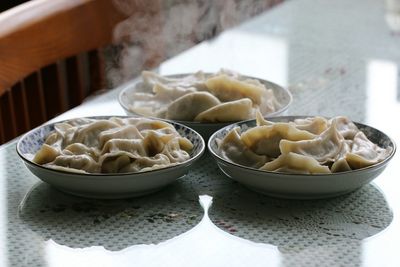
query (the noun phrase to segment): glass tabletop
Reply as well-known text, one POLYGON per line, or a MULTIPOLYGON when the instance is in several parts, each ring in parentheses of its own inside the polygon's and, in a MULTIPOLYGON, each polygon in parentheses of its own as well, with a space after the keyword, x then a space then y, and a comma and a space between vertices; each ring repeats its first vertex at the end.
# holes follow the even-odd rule
MULTIPOLYGON (((0 147, 0 266, 188 266, 266 266, 399 266, 400 260, 397 250, 400 239, 400 183, 398 179, 400 159, 397 153, 384 172, 371 183, 352 193, 335 198, 320 200, 288 200, 268 197, 254 192, 225 177, 207 152, 187 176, 158 192, 144 197, 121 200, 93 200, 67 195, 42 182, 28 171, 15 153, 15 141, 0 147)), ((392 7, 397 1, 354 1, 299 0, 286 2, 235 28, 224 32, 212 40, 204 42, 162 63, 157 70, 161 74, 172 74, 202 70, 210 73, 226 67, 244 74, 272 81, 289 89, 293 95, 293 102, 288 111, 288 115, 315 115, 328 116, 345 115, 358 122, 364 123, 385 132, 399 144, 400 125, 396 122, 396 115, 400 113, 400 35, 393 21, 392 7)), ((131 86, 136 81, 130 81, 119 88, 88 100, 82 105, 59 116, 54 120, 93 115, 126 115, 117 100, 118 94, 124 87, 131 86)))

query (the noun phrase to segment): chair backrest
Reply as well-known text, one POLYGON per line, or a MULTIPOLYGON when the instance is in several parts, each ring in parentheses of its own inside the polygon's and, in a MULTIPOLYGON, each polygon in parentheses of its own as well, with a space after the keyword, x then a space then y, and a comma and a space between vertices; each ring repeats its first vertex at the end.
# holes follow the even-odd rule
POLYGON ((115 5, 113 0, 34 0, 11 9, 0 14, 0 144, 5 142, 65 111, 81 103, 85 97, 105 86, 105 79, 102 48, 114 42, 113 31, 116 25, 129 18, 140 9, 146 9, 146 4, 141 1, 131 1, 138 4, 136 8, 131 6, 129 10, 123 10, 115 5))

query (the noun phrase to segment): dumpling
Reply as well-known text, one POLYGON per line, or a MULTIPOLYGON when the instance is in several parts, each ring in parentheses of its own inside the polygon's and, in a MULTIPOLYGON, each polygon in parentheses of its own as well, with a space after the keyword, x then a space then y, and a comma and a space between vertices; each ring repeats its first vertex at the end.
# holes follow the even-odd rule
POLYGON ((331 171, 332 173, 348 171, 352 170, 345 157, 341 157, 334 162, 331 167, 331 171))
POLYGON ((171 100, 168 98, 157 96, 152 93, 135 92, 137 93, 131 93, 130 98, 134 99, 134 101, 130 102, 128 106, 129 110, 135 113, 145 116, 152 116, 156 113, 160 111, 165 105, 169 104, 171 100))
POLYGON ((179 140, 177 139, 172 139, 165 145, 163 150, 162 153, 162 154, 167 156, 169 159, 171 163, 176 163, 183 162, 189 159, 191 157, 190 156, 186 151, 181 149, 180 147, 179 140))
POLYGON ((140 119, 135 125, 138 129, 138 130, 142 132, 144 130, 156 130, 166 128, 170 128, 171 130, 176 132, 174 126, 167 122, 159 120, 144 119, 140 119))
POLYGON ((102 155, 112 154, 114 156, 123 152, 126 154, 126 153, 130 153, 130 157, 134 158, 142 156, 148 156, 147 148, 145 147, 144 140, 140 139, 114 139, 107 141, 107 142, 103 147, 101 154, 102 155))
POLYGON ((335 122, 333 122, 330 127, 321 134, 313 139, 307 140, 294 141, 286 140, 281 140, 279 146, 280 150, 282 154, 286 154, 292 152, 306 156, 311 157, 315 159, 322 164, 330 162, 333 162, 341 150, 344 143, 344 138, 340 134, 336 128, 335 122))
POLYGON ((388 157, 392 150, 390 147, 385 149, 380 147, 372 142, 367 138, 363 132, 360 131, 354 136, 352 148, 350 153, 346 154, 346 159, 349 165, 352 169, 356 169, 366 167, 377 163, 383 160, 388 157))
POLYGON ((262 155, 258 155, 252 151, 244 144, 240 138, 239 131, 239 127, 233 129, 219 142, 218 147, 219 154, 224 158, 235 163, 250 167, 258 168, 265 164, 267 157, 262 155))
POLYGON ((236 100, 244 98, 249 98, 254 104, 260 105, 262 101, 263 95, 266 89, 265 86, 260 83, 256 84, 238 80, 229 76, 225 74, 221 74, 215 76, 208 79, 205 83, 209 91, 219 99, 224 102, 229 101, 236 100))
POLYGON ((156 83, 153 87, 153 91, 155 99, 158 99, 163 101, 164 102, 169 102, 174 101, 174 100, 187 94, 193 93, 197 91, 196 88, 192 87, 186 87, 188 88, 178 86, 174 87, 176 86, 171 87, 164 84, 156 83))
POLYGON ((360 131, 358 128, 351 120, 344 116, 338 116, 329 120, 329 125, 333 123, 333 121, 335 121, 337 126, 336 126, 341 135, 346 139, 353 139, 356 134, 360 131))
POLYGON ((318 117, 299 119, 294 120, 295 125, 296 123, 296 128, 300 129, 301 130, 305 130, 317 135, 318 135, 325 131, 328 127, 328 122, 325 118, 316 116, 318 117))
POLYGON ((162 168, 167 166, 171 164, 168 157, 162 154, 158 154, 153 157, 142 157, 137 159, 128 165, 120 169, 120 172, 140 172, 152 170, 162 168))
POLYGON ((57 156, 55 160, 50 163, 44 164, 44 166, 52 168, 56 168, 58 166, 66 168, 80 170, 91 173, 96 173, 100 172, 100 166, 93 158, 88 155, 84 154, 80 155, 61 155, 57 156))
POLYGON ((188 75, 178 78, 164 77, 166 76, 159 75, 153 72, 147 71, 143 71, 142 74, 143 82, 146 84, 153 85, 157 83, 167 85, 170 87, 176 87, 187 88, 191 87, 200 88, 204 88, 204 81, 206 80, 204 72, 200 71, 190 75, 188 75))
POLYGON ((275 123, 268 126, 261 126, 252 128, 242 133, 241 138, 245 145, 251 149, 251 150, 260 155, 265 155, 271 158, 275 158, 281 154, 279 144, 282 139, 293 140, 291 141, 306 140, 312 139, 316 136, 309 132, 297 129, 293 124, 285 123, 275 123))
POLYGON ((137 128, 135 126, 131 125, 127 125, 120 127, 114 128, 101 132, 98 137, 99 139, 99 147, 102 148, 104 144, 108 141, 112 139, 142 139, 144 138, 137 128))
POLYGON ((60 151, 57 149, 49 145, 45 144, 43 144, 39 151, 36 153, 32 161, 38 164, 45 164, 54 161, 55 158, 60 155, 60 151))
POLYGON ((99 150, 96 148, 92 148, 80 143, 74 143, 69 145, 63 149, 62 153, 66 155, 87 155, 95 159, 97 159, 99 154, 99 150))
POLYGON ((198 114, 202 112, 220 104, 221 102, 216 97, 211 94, 207 92, 197 92, 191 93, 178 98, 169 105, 166 111, 166 118, 169 119, 188 121, 193 121, 198 114))
POLYGON ((66 146, 73 143, 81 143, 91 147, 96 147, 99 145, 99 141, 98 137, 101 132, 114 128, 118 127, 118 124, 108 120, 99 120, 88 124, 71 128, 66 131, 65 137, 63 145, 66 146))
POLYGON ((33 158, 34 162, 54 169, 73 172, 86 173, 115 173, 128 170, 135 171, 145 171, 141 168, 148 170, 152 168, 159 168, 184 161, 190 158, 190 152, 193 148, 192 142, 179 134, 172 124, 163 121, 140 118, 113 118, 106 120, 78 119, 55 125, 55 130, 50 133, 45 143, 33 158))
POLYGON ((270 162, 268 162, 260 168, 261 170, 270 171, 294 173, 311 174, 316 174, 331 173, 330 169, 326 166, 320 165, 318 161, 317 161, 311 157, 305 156, 290 152, 290 153, 280 155, 278 158, 270 162))
POLYGON ((256 114, 256 125, 259 126, 269 126, 274 124, 275 123, 267 120, 263 117, 261 112, 259 111, 257 111, 256 114))
POLYGON ((112 157, 105 157, 101 165, 101 172, 104 173, 117 173, 121 172, 121 169, 123 169, 131 163, 131 159, 128 155, 124 154, 120 154, 112 157))
POLYGON ((252 107, 252 102, 249 98, 244 98, 244 99, 222 103, 207 110, 202 112, 195 117, 194 121, 207 122, 227 122, 231 121, 244 120, 252 118, 254 113, 254 109, 252 107))

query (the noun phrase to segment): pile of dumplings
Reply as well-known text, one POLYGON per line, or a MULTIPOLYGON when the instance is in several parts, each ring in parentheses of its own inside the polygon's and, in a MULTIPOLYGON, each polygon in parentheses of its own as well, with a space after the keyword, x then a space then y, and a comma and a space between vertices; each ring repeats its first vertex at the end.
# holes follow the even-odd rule
POLYGON ((142 72, 142 82, 137 85, 136 92, 129 97, 132 101, 129 107, 130 111, 141 115, 181 121, 210 122, 226 122, 237 121, 255 118, 256 110, 265 115, 275 111, 280 107, 272 89, 268 89, 258 80, 246 78, 233 71, 222 70, 217 73, 211 75, 207 75, 200 71, 192 75, 188 75, 181 78, 172 78, 164 77, 152 72, 146 71, 142 72))
POLYGON ((241 133, 239 127, 234 128, 222 139, 217 140, 218 150, 219 155, 225 159, 241 165, 267 171, 288 173, 311 174, 322 174, 348 171, 373 165, 387 158, 393 148, 382 148, 370 141, 362 131, 351 121, 347 117, 339 116, 328 120, 321 117, 313 117, 302 119, 297 119, 292 122, 272 122, 264 119, 261 114, 257 114, 257 126, 241 133))
POLYGON ((140 118, 121 118, 113 117, 109 119, 77 119, 55 124, 55 130, 50 133, 41 148, 35 155, 33 159, 34 162, 49 168, 71 172, 84 173, 115 173, 142 172, 162 168, 184 162, 190 158, 190 152, 193 148, 193 144, 186 138, 181 136, 171 124, 163 121, 140 118))

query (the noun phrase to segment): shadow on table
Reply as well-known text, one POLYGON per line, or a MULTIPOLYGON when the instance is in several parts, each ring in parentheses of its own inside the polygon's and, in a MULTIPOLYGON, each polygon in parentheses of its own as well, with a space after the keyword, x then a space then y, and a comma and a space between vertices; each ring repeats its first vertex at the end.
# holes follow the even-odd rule
POLYGON ((202 219, 203 211, 198 203, 198 195, 184 184, 178 181, 156 193, 143 197, 119 200, 99 200, 76 197, 59 191, 44 183, 40 182, 33 187, 21 203, 19 209, 19 215, 26 226, 45 240, 51 239, 59 244, 74 248, 79 248, 93 246, 103 246, 109 250, 120 250, 136 244, 152 244, 162 242, 185 232, 194 227, 202 219))
POLYGON ((361 265, 361 241, 366 238, 375 235, 387 227, 393 219, 393 215, 382 193, 374 186, 370 184, 350 194, 330 199, 316 200, 287 200, 268 197, 249 190, 239 185, 232 186, 230 191, 224 190, 214 196, 214 203, 210 211, 210 218, 217 226, 234 235, 251 241, 276 245, 282 254, 282 266, 309 266, 318 262, 324 266, 340 266, 348 264, 361 265))

